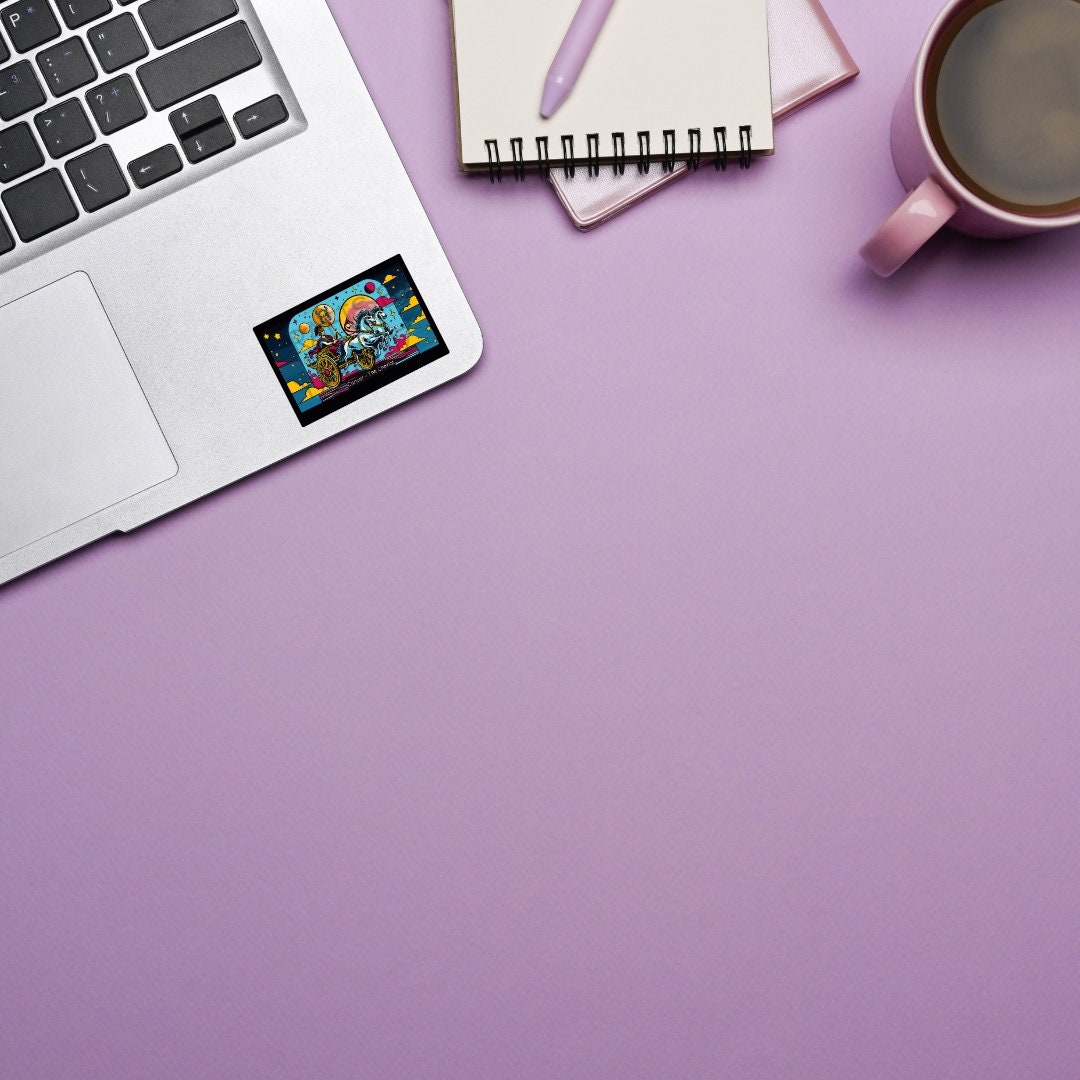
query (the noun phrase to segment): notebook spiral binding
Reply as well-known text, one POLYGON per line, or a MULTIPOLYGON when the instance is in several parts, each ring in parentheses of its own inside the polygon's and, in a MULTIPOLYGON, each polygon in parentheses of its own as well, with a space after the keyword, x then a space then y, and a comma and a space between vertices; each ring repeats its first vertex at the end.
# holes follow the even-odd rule
MULTIPOLYGON (((669 173, 673 171, 679 158, 677 150, 677 132, 667 128, 663 132, 663 147, 659 162, 654 161, 651 131, 636 131, 637 155, 627 156, 625 132, 611 132, 612 151, 608 162, 619 176, 624 175, 629 160, 641 174, 648 174, 653 164, 658 164, 663 171, 669 173)), ((546 177, 553 168, 562 168, 567 179, 576 176, 579 160, 575 152, 575 136, 562 134, 559 138, 563 163, 552 165, 548 136, 536 137, 536 162, 527 162, 524 153, 524 140, 520 137, 511 138, 508 163, 516 182, 524 181, 530 165, 546 177)), ((712 131, 713 141, 712 159, 717 172, 727 171, 730 155, 736 152, 729 144, 727 126, 715 126, 712 131)), ((586 135, 585 171, 589 177, 598 177, 604 161, 601 152, 599 132, 586 135)), ((502 183, 504 164, 497 139, 485 139, 490 184, 502 183)), ((740 169, 749 169, 753 159, 752 131, 750 125, 741 125, 738 129, 737 159, 740 169)), ((701 128, 688 129, 688 151, 685 155, 690 170, 698 171, 704 159, 701 128)))

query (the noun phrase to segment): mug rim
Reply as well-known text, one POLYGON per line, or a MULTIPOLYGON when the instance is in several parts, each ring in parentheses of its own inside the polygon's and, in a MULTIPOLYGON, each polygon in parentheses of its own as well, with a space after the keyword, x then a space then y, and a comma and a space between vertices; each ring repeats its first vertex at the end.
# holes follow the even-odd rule
POLYGON ((962 10, 980 0, 952 0, 938 14, 924 38, 916 62, 913 88, 916 120, 921 137, 934 167, 934 178, 946 186, 961 204, 973 207, 982 214, 1029 231, 1046 230, 1080 223, 1080 208, 1071 212, 1054 215, 1028 215, 1006 210, 984 199, 964 184, 949 167, 938 150, 931 133, 926 111, 927 71, 931 55, 940 37, 962 10))

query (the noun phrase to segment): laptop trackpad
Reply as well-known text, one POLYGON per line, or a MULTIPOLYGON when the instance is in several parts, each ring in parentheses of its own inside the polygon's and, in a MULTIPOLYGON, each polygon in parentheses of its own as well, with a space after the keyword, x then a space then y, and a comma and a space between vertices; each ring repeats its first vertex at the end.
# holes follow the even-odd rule
POLYGON ((80 271, 0 308, 0 558, 176 475, 177 465, 88 276, 80 271))

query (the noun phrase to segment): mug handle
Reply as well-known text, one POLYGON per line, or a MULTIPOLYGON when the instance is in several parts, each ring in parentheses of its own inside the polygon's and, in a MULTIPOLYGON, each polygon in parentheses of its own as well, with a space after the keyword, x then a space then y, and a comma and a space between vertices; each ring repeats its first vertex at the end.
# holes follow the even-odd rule
POLYGON ((912 191, 901 205, 872 236, 860 250, 860 255, 876 273, 883 277, 891 276, 956 214, 959 206, 933 179, 929 177, 912 191))

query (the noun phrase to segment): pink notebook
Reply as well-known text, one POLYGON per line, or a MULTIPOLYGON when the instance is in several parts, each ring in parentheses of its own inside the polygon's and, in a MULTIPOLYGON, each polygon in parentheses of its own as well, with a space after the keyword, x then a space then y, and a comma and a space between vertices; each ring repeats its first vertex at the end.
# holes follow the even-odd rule
MULTIPOLYGON (((768 0, 768 21, 773 110, 775 121, 789 115, 857 75, 859 70, 818 0, 768 0)), ((560 169, 553 170, 549 178, 560 200, 576 226, 583 231, 594 228, 665 187, 687 176, 691 171, 685 163, 678 163, 670 173, 655 165, 645 175, 629 165, 622 176, 605 166, 598 176, 589 176, 585 168, 577 168, 575 177, 569 177, 560 169)), ((713 166, 706 162, 702 167, 712 172, 713 166)))

